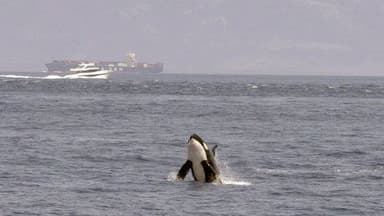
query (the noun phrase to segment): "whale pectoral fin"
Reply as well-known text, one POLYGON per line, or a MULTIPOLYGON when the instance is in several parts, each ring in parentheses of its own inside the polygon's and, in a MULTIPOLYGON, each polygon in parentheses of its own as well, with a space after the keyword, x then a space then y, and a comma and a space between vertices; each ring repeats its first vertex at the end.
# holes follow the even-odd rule
POLYGON ((202 161, 201 164, 203 167, 205 175, 205 178, 206 182, 212 182, 216 180, 216 176, 217 176, 216 172, 212 166, 205 160, 206 161, 202 161))
POLYGON ((219 146, 215 145, 212 149, 213 156, 216 156, 216 148, 219 146))
POLYGON ((183 180, 189 171, 189 168, 190 170, 192 166, 192 162, 189 160, 187 160, 180 169, 177 174, 177 180, 183 180))

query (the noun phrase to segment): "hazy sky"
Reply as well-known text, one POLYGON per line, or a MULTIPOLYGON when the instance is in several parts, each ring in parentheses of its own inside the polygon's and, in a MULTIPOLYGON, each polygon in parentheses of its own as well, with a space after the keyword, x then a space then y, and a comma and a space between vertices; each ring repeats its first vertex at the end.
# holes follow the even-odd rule
POLYGON ((29 70, 40 71, 45 70, 44 64, 54 59, 124 60, 127 53, 132 50, 140 61, 165 62, 165 72, 181 73, 286 74, 330 75, 384 75, 384 0, 378 0, 102 0, 0 0, 0 70, 29 70))

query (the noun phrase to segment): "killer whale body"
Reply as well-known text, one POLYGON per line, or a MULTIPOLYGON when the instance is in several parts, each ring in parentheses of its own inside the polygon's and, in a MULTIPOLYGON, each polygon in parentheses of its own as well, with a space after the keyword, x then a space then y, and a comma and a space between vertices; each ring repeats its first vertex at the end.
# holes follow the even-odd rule
POLYGON ((215 158, 217 145, 215 145, 210 151, 207 145, 201 137, 196 134, 192 134, 188 141, 188 158, 177 173, 177 180, 183 180, 188 173, 190 169, 191 169, 194 180, 200 182, 213 182, 222 183, 222 182, 219 176, 220 172, 217 166, 215 158))

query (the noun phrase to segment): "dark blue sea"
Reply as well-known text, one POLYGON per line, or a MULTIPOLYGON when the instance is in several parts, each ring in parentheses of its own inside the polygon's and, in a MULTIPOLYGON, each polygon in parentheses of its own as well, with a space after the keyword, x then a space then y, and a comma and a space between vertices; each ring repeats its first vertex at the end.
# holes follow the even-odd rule
POLYGON ((0 215, 68 215, 72 216, 155 215, 303 215, 384 215, 384 77, 316 77, 280 76, 156 75, 114 75, 108 79, 68 79, 40 74, 16 75, 2 74, 0 78, 0 215), (185 181, 175 181, 177 170, 185 162, 187 154, 186 141, 192 133, 197 133, 211 146, 218 144, 217 155, 224 184, 195 183, 189 173, 185 181))

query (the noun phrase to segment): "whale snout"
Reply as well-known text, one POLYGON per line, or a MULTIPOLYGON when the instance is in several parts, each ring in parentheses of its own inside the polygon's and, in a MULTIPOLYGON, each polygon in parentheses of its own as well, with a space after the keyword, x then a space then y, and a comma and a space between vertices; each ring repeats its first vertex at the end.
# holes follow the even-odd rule
POLYGON ((205 151, 203 147, 198 141, 194 139, 190 139, 188 143, 188 158, 193 161, 198 161, 200 162, 207 159, 205 151))

